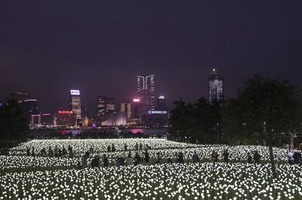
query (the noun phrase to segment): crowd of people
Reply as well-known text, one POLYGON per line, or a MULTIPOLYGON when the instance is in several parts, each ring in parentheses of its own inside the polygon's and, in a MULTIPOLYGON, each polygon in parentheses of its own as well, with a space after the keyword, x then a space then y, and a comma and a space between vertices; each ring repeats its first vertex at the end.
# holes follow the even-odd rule
MULTIPOLYGON (((258 151, 254 151, 253 154, 253 158, 250 152, 247 153, 247 163, 250 164, 254 163, 256 164, 260 164, 261 155, 260 155, 258 151)), ((218 162, 219 155, 217 151, 213 151, 211 155, 211 160, 213 161, 213 165, 215 165, 216 162, 218 162)), ((229 163, 229 153, 227 149, 225 149, 223 153, 223 159, 225 163, 229 163)), ((194 158, 193 159, 194 161, 194 158)))
POLYGON ((73 149, 73 148, 69 145, 67 149, 63 146, 63 148, 58 148, 56 145, 54 149, 53 150, 51 146, 48 147, 48 151, 47 152, 45 148, 42 148, 40 151, 40 155, 36 155, 36 152, 33 146, 31 149, 29 148, 27 148, 26 153, 27 156, 42 156, 57 157, 61 157, 65 156, 65 158, 68 154, 68 157, 72 158, 74 154, 73 149))
MULTIPOLYGON (((124 158, 121 154, 117 155, 115 159, 110 152, 117 152, 116 148, 114 144, 107 145, 107 150, 110 159, 108 159, 108 156, 105 151, 101 152, 98 152, 101 156, 94 154, 94 151, 92 147, 84 154, 78 164, 77 168, 84 168, 89 166, 94 167, 105 167, 113 165, 119 166, 130 165, 146 164, 150 164, 150 158, 149 151, 152 147, 150 145, 141 143, 136 143, 130 147, 128 143, 124 143, 124 158), (116 161, 116 163, 112 163, 112 159, 116 161), (131 151, 137 152, 133 155, 131 151), (125 156, 128 151, 128 156, 125 156)), ((61 157, 67 157, 72 158, 75 154, 71 145, 66 148, 64 146, 60 148, 57 146, 53 147, 43 148, 39 151, 35 151, 34 147, 28 148, 27 147, 26 152, 27 156, 38 156, 61 157)), ((165 161, 163 161, 162 156, 160 150, 153 159, 155 159, 155 163, 174 163, 172 162, 181 163, 185 163, 184 156, 183 152, 179 151, 176 156, 166 157, 165 161), (174 159, 170 158, 173 157, 174 159)), ((214 150, 213 151, 210 156, 211 162, 212 160, 214 166, 219 160, 220 157, 224 161, 222 162, 229 163, 229 159, 230 155, 228 149, 224 149, 222 153, 220 153, 214 150)), ((290 165, 295 164, 302 164, 301 152, 297 150, 293 150, 289 149, 287 154, 288 158, 288 162, 290 165)), ((258 151, 254 151, 250 152, 247 152, 246 161, 247 163, 252 164, 252 163, 259 164, 261 163, 261 156, 258 151)), ((195 163, 197 163, 201 161, 196 151, 195 151, 190 159, 195 163)), ((1 149, 1 153, 6 153, 5 149, 1 149)), ((118 152, 123 152, 120 147, 118 152)))
MULTIPOLYGON (((131 149, 129 152, 127 158, 125 158, 120 155, 117 156, 115 160, 116 160, 116 166, 132 165, 137 166, 135 165, 142 164, 146 165, 150 164, 150 156, 148 150, 149 149, 145 149, 143 155, 144 153, 144 155, 143 159, 137 151, 133 157, 132 156, 131 149)), ((82 163, 78 163, 78 168, 95 167, 108 167, 109 165, 109 161, 107 156, 105 153, 101 158, 100 156, 95 154, 92 159, 90 163, 88 163, 89 153, 88 151, 87 153, 83 155, 82 159, 82 163)), ((180 151, 176 160, 177 163, 184 163, 183 153, 181 152, 180 151)), ((156 163, 159 164, 163 162, 162 157, 160 152, 157 153, 156 163)), ((170 157, 167 161, 169 163, 173 163, 173 161, 170 157)))
MULTIPOLYGON (((149 164, 150 160, 150 156, 148 150, 149 149, 145 149, 143 155, 144 153, 144 158, 141 158, 141 157, 138 152, 136 152, 134 157, 132 157, 131 149, 129 152, 127 158, 123 158, 122 156, 118 155, 116 158, 116 166, 132 165, 145 164, 149 164)), ((105 154, 101 157, 97 155, 94 155, 93 159, 91 161, 90 166, 87 162, 87 160, 89 156, 89 152, 87 152, 82 158, 82 164, 79 163, 79 168, 84 168, 89 166, 94 167, 108 167, 109 163, 107 155, 105 154)), ((252 164, 260 164, 261 162, 261 156, 258 151, 253 151, 252 154, 248 152, 247 155, 247 163, 252 164)), ((213 167, 219 160, 219 155, 217 151, 213 151, 211 155, 211 159, 213 163, 213 167)), ((179 152, 174 162, 177 163, 185 163, 183 153, 179 152)), ((229 163, 229 153, 227 149, 223 151, 223 160, 225 163, 229 163)), ((192 158, 193 163, 197 163, 200 162, 200 159, 196 152, 194 152, 192 158)), ((158 152, 157 155, 156 159, 156 163, 158 164, 162 163, 162 157, 160 152, 158 152)), ((108 151, 114 151, 114 145, 111 146, 113 147, 108 146, 108 151)), ((173 160, 171 158, 167 158, 167 163, 173 163, 173 160)), ((127 151, 126 144, 125 145, 125 151, 127 151)), ((292 163, 299 164, 298 162, 294 162, 292 163)))
POLYGON ((288 154, 288 162, 290 165, 295 164, 302 164, 302 161, 301 152, 300 152, 297 150, 293 150, 289 149, 288 154))

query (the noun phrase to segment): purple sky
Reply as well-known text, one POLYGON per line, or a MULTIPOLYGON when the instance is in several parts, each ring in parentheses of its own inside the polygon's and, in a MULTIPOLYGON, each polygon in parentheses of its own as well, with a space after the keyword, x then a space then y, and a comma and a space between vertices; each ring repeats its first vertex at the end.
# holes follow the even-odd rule
POLYGON ((68 109, 69 89, 81 89, 82 102, 91 112, 96 105, 96 95, 103 95, 120 99, 131 99, 136 96, 136 76, 143 74, 155 74, 155 96, 164 95, 171 109, 172 102, 182 97, 188 102, 193 102, 202 96, 207 96, 207 80, 213 67, 217 69, 225 79, 225 97, 235 97, 237 87, 241 86, 244 80, 256 73, 262 73, 266 77, 287 79, 302 87, 302 1, 268 1, 264 2, 242 1, 193 2, 133 1, 126 2, 118 1, 39 1, 0 1, 0 99, 3 103, 12 91, 28 92, 32 98, 38 98, 38 108, 47 111, 54 111, 60 109, 68 109))

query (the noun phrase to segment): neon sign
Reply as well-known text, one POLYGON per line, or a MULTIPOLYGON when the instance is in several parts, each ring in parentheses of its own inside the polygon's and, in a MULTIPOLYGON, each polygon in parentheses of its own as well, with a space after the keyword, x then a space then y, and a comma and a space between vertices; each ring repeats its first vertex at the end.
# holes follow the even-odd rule
POLYGON ((154 110, 150 110, 149 109, 148 114, 167 114, 167 111, 158 111, 154 110))
POLYGON ((28 99, 24 100, 24 102, 33 102, 38 100, 36 99, 28 99))
POLYGON ((59 109, 58 114, 71 114, 71 111, 65 110, 60 110, 59 109))
POLYGON ((70 94, 73 95, 80 95, 80 90, 70 90, 70 94))

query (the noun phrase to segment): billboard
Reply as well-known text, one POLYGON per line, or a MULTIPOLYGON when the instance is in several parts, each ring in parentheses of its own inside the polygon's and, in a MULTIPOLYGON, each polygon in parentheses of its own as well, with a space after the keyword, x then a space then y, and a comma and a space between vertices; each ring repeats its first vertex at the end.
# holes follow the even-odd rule
POLYGON ((73 95, 80 95, 80 91, 78 90, 70 90, 70 94, 73 95))
POLYGON ((137 99, 133 99, 133 102, 140 102, 140 99, 136 98, 137 99))

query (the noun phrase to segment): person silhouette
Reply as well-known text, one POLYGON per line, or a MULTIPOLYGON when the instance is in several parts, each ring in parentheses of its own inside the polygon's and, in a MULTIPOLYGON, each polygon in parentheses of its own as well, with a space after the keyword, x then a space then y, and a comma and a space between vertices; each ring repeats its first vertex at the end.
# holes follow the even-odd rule
POLYGON ((224 162, 227 163, 229 162, 229 154, 227 149, 223 151, 225 152, 223 154, 224 160, 224 162))

